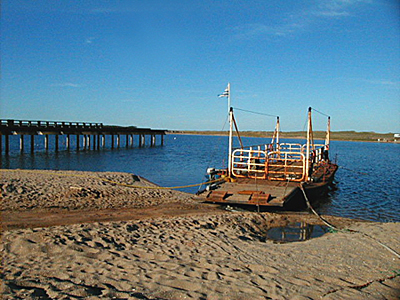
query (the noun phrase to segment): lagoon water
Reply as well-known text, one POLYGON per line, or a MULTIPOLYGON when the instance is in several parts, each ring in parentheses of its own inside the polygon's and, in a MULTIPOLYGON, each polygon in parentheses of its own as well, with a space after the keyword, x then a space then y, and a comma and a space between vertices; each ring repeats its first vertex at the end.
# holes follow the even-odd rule
MULTIPOLYGON (((58 153, 50 149, 47 153, 43 148, 44 143, 39 135, 35 141, 37 145, 35 154, 29 154, 29 143, 27 143, 25 152, 20 154, 18 137, 14 136, 11 140, 11 151, 9 155, 1 154, 1 168, 10 169, 36 169, 127 172, 142 176, 162 186, 181 186, 199 183, 205 181, 205 172, 208 167, 225 167, 227 159, 227 137, 191 135, 166 135, 164 146, 136 148, 128 148, 110 149, 106 144, 106 148, 101 150, 79 151, 65 151, 62 144, 58 153)), ((336 187, 321 204, 317 210, 321 213, 360 219, 385 222, 394 221, 400 221, 400 144, 331 141, 331 160, 336 158, 340 168, 335 177, 336 187)), ((252 138, 243 138, 244 145, 256 145, 262 143, 268 143, 270 139, 252 138)), ((197 193, 198 187, 180 189, 184 192, 197 193)), ((303 142, 296 140, 284 140, 281 142, 303 142)), ((75 142, 71 140, 72 150, 75 142)), ((120 145, 125 145, 124 139, 120 145)))

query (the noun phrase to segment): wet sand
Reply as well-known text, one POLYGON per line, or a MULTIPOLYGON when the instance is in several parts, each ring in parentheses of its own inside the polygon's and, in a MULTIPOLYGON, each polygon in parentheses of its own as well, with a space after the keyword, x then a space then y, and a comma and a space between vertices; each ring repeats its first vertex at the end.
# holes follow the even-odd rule
MULTIPOLYGON (((400 259, 373 240, 359 233, 346 231, 334 232, 306 241, 280 244, 264 239, 269 228, 296 222, 306 222, 310 224, 321 224, 319 219, 312 215, 303 213, 258 213, 223 211, 217 206, 200 204, 192 195, 168 190, 129 188, 101 181, 95 177, 131 184, 155 186, 146 180, 131 174, 117 173, 62 172, 61 176, 55 176, 53 171, 36 173, 21 171, 1 171, 0 181, 2 197, 2 293, 4 299, 170 299, 398 299, 400 292, 400 259), (71 186, 86 192, 77 193, 71 186), (29 218, 37 221, 28 223, 29 218)), ((350 228, 367 234, 395 250, 400 250, 400 224, 363 222, 327 216, 328 220, 337 226, 350 228)))

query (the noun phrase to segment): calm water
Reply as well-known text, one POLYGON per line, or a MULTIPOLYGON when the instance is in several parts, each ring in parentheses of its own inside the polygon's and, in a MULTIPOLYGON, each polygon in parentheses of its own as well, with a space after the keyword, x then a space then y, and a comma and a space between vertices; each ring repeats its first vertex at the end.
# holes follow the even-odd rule
MULTIPOLYGON (((128 172, 140 175, 162 186, 178 186, 199 183, 205 181, 205 172, 208 167, 226 167, 227 138, 210 136, 166 135, 164 146, 127 149, 125 148, 94 151, 66 152, 62 143, 58 154, 50 150, 47 154, 43 149, 43 137, 37 137, 36 141, 38 151, 32 156, 29 152, 30 141, 26 140, 26 152, 21 155, 19 151, 19 141, 17 136, 13 136, 11 142, 11 152, 9 156, 2 155, 1 168, 73 170, 94 171, 115 171, 128 172)), ((318 208, 319 212, 340 216, 385 222, 392 221, 400 221, 400 144, 394 144, 332 141, 331 146, 331 159, 336 156, 340 167, 336 176, 336 190, 332 192, 323 204, 318 208)), ((254 145, 270 141, 257 138, 244 138, 244 145, 254 145)), ((198 187, 182 189, 187 192, 196 193, 198 187)), ((125 145, 123 138, 120 145, 125 145)), ((75 142, 72 140, 72 150, 75 142)))

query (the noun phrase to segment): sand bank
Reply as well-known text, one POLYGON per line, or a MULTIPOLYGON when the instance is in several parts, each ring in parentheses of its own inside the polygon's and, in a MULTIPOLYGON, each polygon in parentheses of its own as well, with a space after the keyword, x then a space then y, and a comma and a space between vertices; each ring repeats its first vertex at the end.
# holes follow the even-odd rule
MULTIPOLYGON (((400 260, 376 242, 358 233, 345 232, 327 233, 321 237, 301 242, 278 244, 264 238, 270 226, 302 221, 317 225, 320 220, 309 214, 288 214, 229 212, 206 208, 202 214, 188 213, 184 215, 168 215, 150 214, 135 220, 84 223, 59 226, 4 230, 2 234, 1 253, 2 257, 2 283, 3 299, 16 299, 117 299, 397 299, 400 294, 400 260)), ((367 233, 393 249, 400 250, 400 225, 396 223, 381 223, 359 222, 339 218, 327 217, 331 222, 367 233)), ((39 188, 32 178, 8 174, 5 180, 2 172, 2 188, 4 194, 4 182, 9 185, 12 179, 20 179, 19 183, 12 181, 14 188, 24 187, 27 195, 37 194, 39 198, 46 193, 47 187, 45 183, 39 188)), ((155 195, 154 205, 189 205, 202 209, 202 204, 197 203, 187 194, 164 191, 168 196, 155 195)), ((87 199, 90 204, 67 205, 68 201, 54 200, 53 204, 62 209, 58 213, 91 209, 106 209, 113 203, 112 198, 107 197, 104 206, 98 201, 87 199)), ((121 197, 119 209, 129 202, 130 208, 151 209, 152 197, 148 196, 146 205, 141 205, 139 196, 134 200, 133 191, 122 191, 129 188, 114 186, 116 198, 121 197)), ((26 198, 10 196, 7 191, 4 196, 8 210, 20 211, 34 211, 39 208, 20 203, 26 198)), ((49 182, 56 196, 60 187, 66 192, 71 182, 61 184, 57 189, 55 182, 49 182)), ((101 183, 85 181, 83 188, 101 190, 101 183)), ((123 179, 133 175, 110 172, 109 176, 119 176, 123 179)), ((42 203, 50 211, 56 208, 46 206, 46 200, 36 199, 37 203, 42 203)))
POLYGON ((168 189, 156 189, 157 185, 139 176, 127 173, 109 172, 52 171, 35 170, 0 170, 0 191, 2 196, 1 211, 47 210, 45 211, 72 210, 87 210, 129 208, 139 208, 152 206, 170 202, 178 202, 183 203, 191 201, 192 195, 168 189), (112 182, 135 186, 138 188, 130 188, 117 185, 112 182))

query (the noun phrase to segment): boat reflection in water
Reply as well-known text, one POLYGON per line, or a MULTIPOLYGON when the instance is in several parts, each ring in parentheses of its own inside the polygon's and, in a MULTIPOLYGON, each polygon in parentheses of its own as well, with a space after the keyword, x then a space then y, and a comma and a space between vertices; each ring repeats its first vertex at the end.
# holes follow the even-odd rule
POLYGON ((282 243, 303 241, 310 240, 308 239, 319 237, 325 234, 328 230, 328 226, 312 225, 305 222, 297 222, 295 223, 291 223, 286 226, 280 227, 276 227, 270 228, 267 232, 265 239, 267 241, 272 241, 276 243, 282 243))

